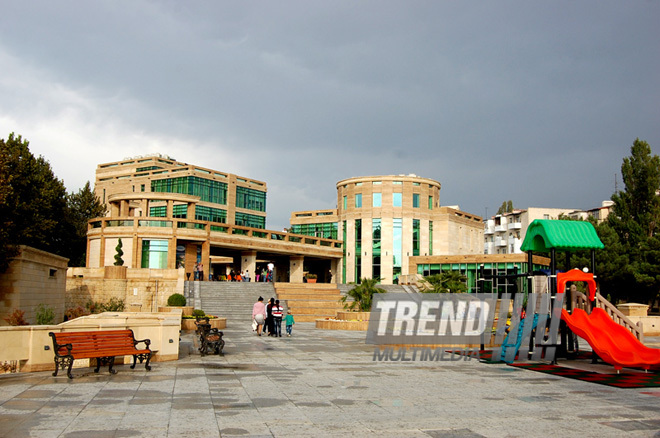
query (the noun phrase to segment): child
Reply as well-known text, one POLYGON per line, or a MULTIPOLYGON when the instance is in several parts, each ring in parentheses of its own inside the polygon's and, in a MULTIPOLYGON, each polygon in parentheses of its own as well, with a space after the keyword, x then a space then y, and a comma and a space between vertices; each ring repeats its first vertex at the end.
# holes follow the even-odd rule
POLYGON ((294 318, 289 309, 285 318, 286 332, 288 337, 290 337, 292 332, 292 325, 295 324, 294 318))

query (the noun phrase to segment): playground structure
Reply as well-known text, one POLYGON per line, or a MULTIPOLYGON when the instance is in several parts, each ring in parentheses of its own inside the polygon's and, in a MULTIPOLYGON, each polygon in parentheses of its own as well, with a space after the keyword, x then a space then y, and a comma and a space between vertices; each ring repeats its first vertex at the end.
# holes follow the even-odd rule
MULTIPOLYGON (((643 343, 643 334, 641 324, 634 324, 598 293, 594 274, 595 268, 595 250, 604 248, 591 223, 581 221, 535 220, 529 227, 521 248, 528 253, 530 267, 533 252, 549 253, 551 259, 548 292, 557 304, 564 303, 565 308, 561 308, 559 330, 559 344, 551 345, 557 349, 552 363, 559 357, 571 359, 579 349, 576 335, 588 342, 594 354, 593 361, 598 357, 615 368, 617 373, 624 367, 637 367, 648 371, 652 366, 660 364, 660 349, 646 347, 643 343), (570 269, 570 257, 572 252, 591 250, 591 272, 583 272, 577 269, 570 269), (557 273, 557 252, 564 252, 566 256, 566 272, 557 273), (585 295, 571 287, 566 294, 568 284, 584 282, 589 292, 585 295)), ((529 313, 539 304, 534 303, 527 306, 527 315, 514 314, 523 311, 522 306, 514 310, 513 320, 520 321, 505 340, 502 347, 501 360, 511 362, 526 338, 522 333, 529 333, 535 330, 545 330, 551 326, 551 318, 542 318, 540 323, 538 312, 529 313), (532 327, 524 327, 531 323, 532 327), (509 349, 515 350, 513 355, 509 349), (509 335, 514 339, 509 341, 509 335)), ((532 272, 527 272, 528 291, 534 291, 532 272)), ((551 346, 546 344, 542 346, 530 345, 530 349, 551 346)), ((559 317, 559 312, 551 314, 553 318, 559 317)))

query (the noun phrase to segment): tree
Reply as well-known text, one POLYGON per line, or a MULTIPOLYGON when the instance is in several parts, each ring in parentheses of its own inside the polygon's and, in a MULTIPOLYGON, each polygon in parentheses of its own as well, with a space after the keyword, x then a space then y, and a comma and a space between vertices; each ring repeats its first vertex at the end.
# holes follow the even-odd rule
POLYGON ((374 293, 385 293, 385 290, 376 286, 378 284, 379 278, 372 279, 370 278, 363 278, 360 284, 355 286, 355 287, 347 292, 347 295, 342 297, 341 299, 344 303, 344 307, 351 310, 357 309, 359 311, 363 311, 367 312, 371 310, 374 293), (349 304, 347 300, 348 297, 352 297, 354 301, 349 304))
POLYGON ((467 284, 466 286, 467 277, 459 272, 453 271, 449 271, 425 277, 425 280, 431 285, 431 289, 422 292, 437 293, 461 293, 467 291, 467 284))
POLYGON ((91 219, 104 216, 106 213, 106 208, 100 201, 98 197, 94 194, 88 181, 83 188, 76 193, 71 192, 67 198, 67 206, 69 213, 67 217, 71 231, 70 241, 68 247, 68 253, 65 255, 70 259, 69 266, 84 266, 86 261, 87 231, 88 221, 91 219))
POLYGON ((612 212, 608 217, 608 223, 618 237, 622 250, 628 257, 627 263, 618 276, 631 282, 626 285, 628 298, 651 302, 657 297, 660 286, 660 237, 658 228, 660 224, 660 198, 658 194, 660 187, 660 157, 651 154, 651 149, 647 142, 636 139, 631 148, 631 156, 624 158, 621 169, 625 190, 614 194, 611 198, 614 202, 612 212))
POLYGON ((121 238, 118 238, 118 243, 115 249, 116 251, 114 258, 115 259, 114 266, 123 266, 124 264, 122 257, 124 253, 122 249, 123 244, 121 238))
POLYGON ((500 207, 497 212, 498 215, 501 214, 513 212, 514 209, 513 204, 511 200, 507 201, 504 201, 500 207))
POLYGON ((11 257, 17 253, 17 245, 22 244, 58 254, 63 254, 64 243, 68 237, 66 222, 62 219, 67 217, 66 192, 63 182, 55 177, 49 163, 42 157, 35 158, 29 151, 29 142, 11 133, 7 140, 0 139, 0 214, 3 230, 0 234, 0 272, 4 272, 7 268, 11 257))

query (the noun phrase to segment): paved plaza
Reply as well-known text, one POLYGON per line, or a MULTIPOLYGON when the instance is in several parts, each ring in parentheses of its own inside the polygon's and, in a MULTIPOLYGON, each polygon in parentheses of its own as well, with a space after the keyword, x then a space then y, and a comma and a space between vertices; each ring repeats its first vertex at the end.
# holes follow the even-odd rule
POLYGON ((444 437, 529 437, 568 436, 593 437, 660 436, 660 388, 640 389, 620 389, 524 370, 500 364, 487 364, 476 361, 432 362, 374 362, 374 347, 364 344, 364 332, 321 331, 311 323, 296 323, 293 337, 273 338, 252 334, 248 325, 225 328, 225 355, 201 357, 194 349, 192 333, 182 336, 180 361, 155 363, 151 372, 118 365, 119 374, 110 375, 106 368, 97 375, 89 368, 74 369, 75 379, 52 377, 50 372, 0 375, 0 437, 214 437, 246 436, 309 437, 315 436, 444 437))

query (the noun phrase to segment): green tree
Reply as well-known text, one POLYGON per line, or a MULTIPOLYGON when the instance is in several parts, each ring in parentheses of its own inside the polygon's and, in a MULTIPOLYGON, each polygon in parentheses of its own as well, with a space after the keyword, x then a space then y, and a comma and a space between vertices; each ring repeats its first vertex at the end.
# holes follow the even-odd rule
POLYGON ((424 278, 432 287, 422 292, 430 293, 461 293, 467 291, 467 284, 466 286, 467 277, 459 272, 453 271, 442 272, 442 273, 424 277, 424 278))
POLYGON ((84 266, 86 261, 87 231, 88 221, 91 219, 104 216, 106 213, 106 208, 100 201, 98 197, 94 194, 88 181, 83 188, 76 193, 71 192, 67 198, 67 206, 69 213, 67 217, 71 231, 70 240, 66 256, 70 259, 69 266, 84 266))
POLYGON ((660 225, 660 198, 658 194, 660 187, 660 157, 651 154, 651 149, 647 142, 636 139, 631 148, 631 155, 623 160, 621 171, 625 189, 611 196, 614 203, 612 212, 608 217, 608 224, 616 234, 620 243, 620 248, 628 257, 627 264, 616 276, 629 282, 626 287, 628 291, 619 295, 627 294, 625 298, 651 302, 656 299, 660 285, 660 237, 657 230, 660 225))
POLYGON ((0 237, 0 272, 4 272, 8 266, 10 258, 17 253, 16 245, 22 244, 58 254, 64 255, 64 243, 68 237, 66 222, 62 219, 67 216, 66 191, 63 182, 55 177, 49 163, 42 157, 35 158, 29 150, 29 142, 11 133, 6 141, 0 138, 0 216, 2 223, 2 231, 0 237))
POLYGON ((347 292, 347 295, 342 297, 341 299, 344 304, 344 308, 351 310, 355 310, 367 312, 371 310, 373 295, 377 293, 385 293, 385 290, 376 286, 380 280, 379 278, 374 279, 368 278, 363 278, 360 284, 357 285, 352 289, 347 292), (352 302, 348 303, 348 297, 354 298, 352 302))
POLYGON ((115 260, 114 265, 117 266, 123 266, 124 264, 122 257, 124 253, 122 249, 123 244, 121 238, 118 238, 118 243, 115 249, 116 253, 114 257, 115 260))
POLYGON ((513 203, 510 199, 509 201, 504 201, 500 207, 497 212, 498 215, 501 214, 513 212, 514 208, 513 203))

